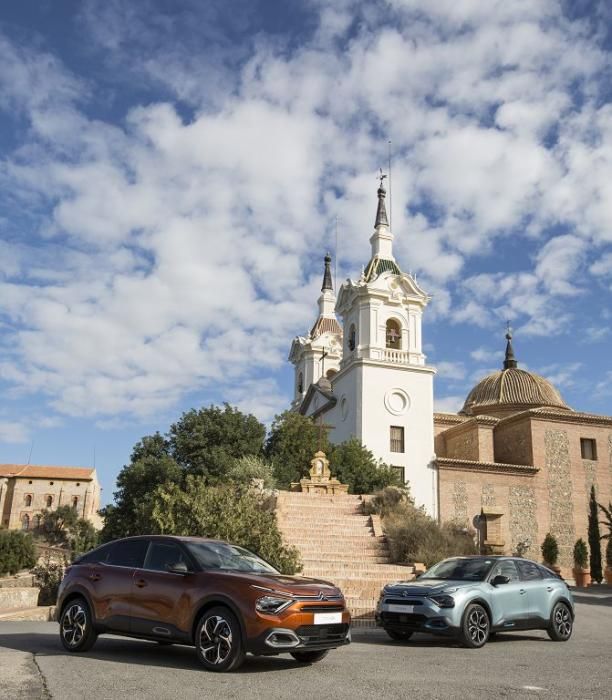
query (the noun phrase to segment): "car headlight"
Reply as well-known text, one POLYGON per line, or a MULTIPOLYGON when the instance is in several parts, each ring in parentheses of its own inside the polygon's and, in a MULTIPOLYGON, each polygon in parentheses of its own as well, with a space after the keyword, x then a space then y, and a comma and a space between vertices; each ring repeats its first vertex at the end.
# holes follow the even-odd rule
POLYGON ((258 599, 255 607, 258 612, 266 614, 278 614, 292 603, 294 601, 283 597, 271 596, 264 596, 258 599))
POLYGON ((455 602, 452 596, 443 594, 439 595, 430 596, 430 600, 432 600, 438 607, 443 608, 451 608, 455 606, 455 602))

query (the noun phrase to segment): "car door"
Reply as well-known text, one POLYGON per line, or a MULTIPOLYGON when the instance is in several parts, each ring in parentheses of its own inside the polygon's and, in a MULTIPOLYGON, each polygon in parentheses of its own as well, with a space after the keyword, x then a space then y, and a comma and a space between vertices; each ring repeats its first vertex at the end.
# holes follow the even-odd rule
POLYGON ((138 635, 168 638, 180 638, 185 631, 185 623, 189 618, 190 606, 189 597, 186 593, 192 586, 194 576, 173 572, 169 570, 178 564, 184 564, 187 569, 192 570, 193 566, 186 553, 176 542, 160 540, 152 540, 143 567, 134 572, 132 593, 131 632, 138 635))
POLYGON ((129 631, 130 602, 133 574, 135 569, 143 564, 148 544, 147 540, 139 539, 126 539, 110 544, 98 561, 89 565, 88 576, 90 583, 96 621, 110 629, 118 631, 129 631))
POLYGON ((517 560, 518 569, 521 581, 527 592, 529 615, 529 626, 539 626, 548 619, 550 612, 550 600, 553 589, 543 578, 540 568, 536 563, 528 560, 517 560))
POLYGON ((488 579, 490 584, 496 576, 504 576, 509 579, 508 583, 495 585, 491 597, 493 619, 492 623, 493 627, 508 628, 522 627, 528 619, 528 599, 523 585, 520 579, 517 567, 513 560, 501 560, 494 567, 488 579))

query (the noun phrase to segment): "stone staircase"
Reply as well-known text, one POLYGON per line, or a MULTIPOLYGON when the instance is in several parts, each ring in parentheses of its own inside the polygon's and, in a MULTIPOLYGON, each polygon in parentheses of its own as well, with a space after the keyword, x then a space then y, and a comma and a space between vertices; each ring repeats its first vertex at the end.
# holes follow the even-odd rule
POLYGON ((388 547, 384 537, 375 535, 371 517, 363 514, 363 504, 361 496, 312 494, 280 491, 277 500, 277 519, 285 542, 296 547, 300 552, 303 565, 302 575, 328 580, 339 586, 343 592, 355 621, 361 621, 366 624, 373 620, 374 612, 380 591, 385 584, 397 580, 413 580, 415 568, 390 564, 388 547))
POLYGON ((33 586, 32 574, 23 573, 15 576, 0 578, 0 621, 17 621, 30 620, 47 621, 53 618, 53 606, 38 606, 39 589, 33 586))

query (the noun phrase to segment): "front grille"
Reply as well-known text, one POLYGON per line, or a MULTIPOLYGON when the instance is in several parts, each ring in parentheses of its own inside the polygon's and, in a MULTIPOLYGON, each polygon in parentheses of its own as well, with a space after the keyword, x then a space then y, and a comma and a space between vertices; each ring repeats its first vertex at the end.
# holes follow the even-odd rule
POLYGON ((346 609, 343 605, 304 605, 300 607, 300 611, 305 612, 321 613, 334 612, 342 612, 346 609))
POLYGON ((423 599, 415 599, 401 598, 399 599, 385 599, 384 602, 385 604, 406 605, 423 605, 423 599))
POLYGON ((418 629, 424 624, 427 619, 427 616, 419 614, 405 613, 398 613, 382 612, 381 617, 382 621, 391 625, 398 625, 418 629))
POLYGON ((341 642, 345 639, 349 626, 348 624, 331 624, 329 625, 304 625, 295 630, 305 646, 316 645, 322 643, 328 643, 341 642))

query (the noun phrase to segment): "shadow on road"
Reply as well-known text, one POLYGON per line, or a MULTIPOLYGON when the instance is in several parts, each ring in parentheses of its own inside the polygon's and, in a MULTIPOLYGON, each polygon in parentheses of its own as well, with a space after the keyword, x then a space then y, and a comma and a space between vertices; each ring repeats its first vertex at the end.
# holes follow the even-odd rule
MULTIPOLYGON (((31 653, 37 656, 78 656, 105 661, 198 671, 203 668, 198 662, 194 648, 180 645, 162 646, 152 642, 109 636, 100 636, 92 650, 81 654, 70 654, 63 649, 56 634, 29 634, 20 633, 16 634, 0 634, 0 647, 31 653)), ((277 657, 257 657, 247 656, 246 663, 236 672, 240 674, 261 673, 303 668, 304 665, 287 656, 277 657)))
MULTIPOLYGON (((366 632, 353 632, 352 641, 356 644, 362 644, 397 647, 442 648, 449 648, 465 649, 458 641, 452 638, 437 637, 429 635, 416 634, 407 641, 393 641, 383 631, 372 631, 366 632)), ((548 637, 536 632, 532 633, 526 632, 520 633, 495 632, 490 638, 487 644, 498 644, 521 641, 544 642, 550 641, 548 637)))
POLYGON ((572 593, 575 602, 588 605, 603 606, 612 607, 612 594, 600 595, 605 591, 598 592, 599 596, 594 591, 592 592, 573 590, 572 593))

